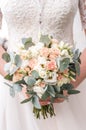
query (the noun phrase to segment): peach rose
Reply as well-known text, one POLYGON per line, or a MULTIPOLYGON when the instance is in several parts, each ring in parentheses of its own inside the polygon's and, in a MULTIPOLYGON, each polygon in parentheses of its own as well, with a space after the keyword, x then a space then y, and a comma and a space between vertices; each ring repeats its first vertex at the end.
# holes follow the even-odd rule
POLYGON ((18 72, 17 70, 13 76, 13 82, 16 82, 22 79, 24 75, 21 73, 20 74, 20 70, 18 70, 18 72))
POLYGON ((45 47, 40 50, 40 55, 46 57, 49 55, 49 49, 45 47))
POLYGON ((50 51, 51 54, 58 56, 60 54, 60 50, 59 49, 51 48, 50 51))
POLYGON ((63 76, 62 74, 58 74, 58 75, 57 79, 60 80, 62 80, 63 76))
POLYGON ((53 39, 51 40, 53 44, 58 44, 59 43, 57 39, 53 39))
POLYGON ((56 62, 54 61, 49 61, 47 65, 47 70, 54 70, 56 67, 56 62))
POLYGON ((32 59, 28 62, 30 63, 28 64, 31 69, 32 69, 36 66, 34 65, 37 65, 37 61, 34 57, 34 59, 32 59))
POLYGON ((56 58, 60 53, 61 52, 57 49, 50 49, 49 59, 53 60, 57 59, 56 58))
POLYGON ((43 82, 42 81, 39 85, 42 87, 45 87, 45 83, 43 82))

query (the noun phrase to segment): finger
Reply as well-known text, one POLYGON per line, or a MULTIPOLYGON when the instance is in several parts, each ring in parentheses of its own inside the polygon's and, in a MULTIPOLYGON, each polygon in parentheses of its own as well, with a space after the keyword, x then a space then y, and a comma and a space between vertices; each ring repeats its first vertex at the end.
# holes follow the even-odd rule
POLYGON ((40 101, 40 103, 43 107, 43 105, 47 105, 51 102, 47 101, 40 101))
POLYGON ((54 100, 54 103, 60 103, 64 102, 64 99, 62 98, 58 98, 54 100))

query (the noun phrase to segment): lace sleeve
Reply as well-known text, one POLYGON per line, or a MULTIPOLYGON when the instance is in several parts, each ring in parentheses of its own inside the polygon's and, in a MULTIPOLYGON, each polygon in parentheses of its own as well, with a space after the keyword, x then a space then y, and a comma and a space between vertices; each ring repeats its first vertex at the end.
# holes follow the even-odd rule
POLYGON ((83 29, 86 29, 86 0, 79 0, 79 7, 81 19, 83 29))
POLYGON ((1 30, 2 20, 2 13, 0 8, 0 28, 1 30))

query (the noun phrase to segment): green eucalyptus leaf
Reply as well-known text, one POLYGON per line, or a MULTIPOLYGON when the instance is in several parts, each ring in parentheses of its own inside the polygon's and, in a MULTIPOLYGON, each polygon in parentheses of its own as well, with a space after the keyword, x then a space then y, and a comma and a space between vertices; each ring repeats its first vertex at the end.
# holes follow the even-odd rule
POLYGON ((61 87, 62 92, 64 90, 70 90, 74 88, 72 84, 68 83, 69 84, 63 84, 61 87))
POLYGON ((60 87, 57 85, 54 86, 55 92, 58 92, 59 94, 60 90, 60 87))
POLYGON ((40 109, 41 109, 41 107, 38 96, 34 95, 32 99, 32 102, 35 108, 40 109))
POLYGON ((4 78, 10 81, 12 81, 13 77, 14 76, 9 74, 4 77, 4 78))
POLYGON ((49 85, 47 91, 50 95, 50 96, 55 97, 55 93, 56 94, 54 89, 53 86, 49 85))
POLYGON ((69 66, 69 70, 75 73, 76 73, 75 63, 70 63, 69 66))
POLYGON ((73 59, 74 57, 74 61, 75 61, 79 58, 81 53, 80 52, 78 48, 76 51, 75 49, 74 55, 73 59))
POLYGON ((10 60, 10 56, 7 52, 3 54, 2 57, 6 62, 10 62, 11 58, 10 60))
POLYGON ((39 78, 39 73, 35 70, 34 69, 31 73, 32 76, 37 79, 39 78))
POLYGON ((42 100, 46 100, 50 95, 47 90, 46 90, 42 96, 41 98, 42 100))
POLYGON ((25 81, 24 80, 25 79, 20 80, 14 83, 17 84, 25 84, 26 85, 25 81))
POLYGON ((15 97, 15 91, 12 86, 11 88, 10 86, 10 95, 13 97, 15 97))
POLYGON ((29 50, 27 49, 35 44, 32 42, 32 38, 31 37, 29 38, 24 38, 22 39, 22 43, 23 43, 26 50, 29 50))
POLYGON ((56 98, 64 98, 65 99, 67 97, 62 94, 56 94, 56 98))
POLYGON ((15 65, 18 67, 20 67, 22 63, 22 61, 19 55, 16 55, 15 58, 15 65))
POLYGON ((48 47, 50 45, 51 39, 50 40, 49 35, 41 35, 40 40, 40 42, 44 43, 46 47, 47 46, 48 47))
POLYGON ((22 86, 18 84, 13 84, 13 87, 16 92, 21 92, 22 90, 22 86))
POLYGON ((32 100, 32 97, 31 97, 27 99, 26 99, 20 103, 22 104, 26 103, 32 100))
POLYGON ((26 83, 29 87, 33 87, 36 82, 36 79, 33 77, 31 76, 27 77, 29 76, 25 77, 24 79, 26 83))
POLYGON ((68 94, 72 95, 70 94, 77 94, 81 92, 78 90, 68 90, 68 94))
POLYGON ((35 95, 36 93, 37 92, 27 90, 27 92, 26 93, 30 95, 35 95))
POLYGON ((80 66, 79 62, 76 61, 75 64, 76 73, 79 75, 80 75, 80 66))
POLYGON ((60 71, 62 72, 69 67, 70 59, 69 58, 65 58, 61 60, 60 63, 60 71))

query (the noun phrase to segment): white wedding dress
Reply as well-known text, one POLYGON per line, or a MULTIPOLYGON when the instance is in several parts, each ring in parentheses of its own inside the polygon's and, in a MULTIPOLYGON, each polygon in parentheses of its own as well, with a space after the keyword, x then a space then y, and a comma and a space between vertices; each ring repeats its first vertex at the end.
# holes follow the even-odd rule
MULTIPOLYGON (((73 28, 74 18, 77 11, 78 7, 80 8, 81 17, 83 28, 86 28, 86 0, 4 0, 0 0, 1 11, 2 11, 4 19, 5 19, 7 24, 8 30, 8 34, 9 40, 8 49, 12 51, 16 49, 19 44, 21 44, 21 38, 26 37, 32 37, 34 41, 38 41, 38 37, 40 33, 45 34, 49 34, 56 38, 60 41, 61 40, 63 40, 72 44, 74 43, 73 38, 73 28)), ((54 104, 56 115, 55 117, 46 119, 47 120, 41 119, 39 120, 35 119, 35 118, 32 112, 32 105, 29 103, 21 105, 20 102, 24 97, 22 93, 14 98, 12 98, 9 94, 9 87, 4 84, 4 80, 2 76, 0 76, 0 130, 85 130, 86 128, 86 100, 85 102, 86 94, 86 89, 85 82, 81 84, 79 88, 81 91, 81 93, 77 95, 71 96, 70 95, 69 102, 65 101, 62 103, 54 104)))

